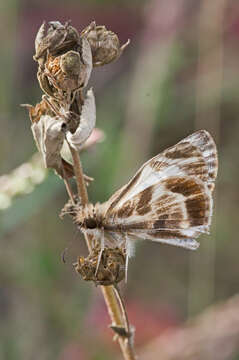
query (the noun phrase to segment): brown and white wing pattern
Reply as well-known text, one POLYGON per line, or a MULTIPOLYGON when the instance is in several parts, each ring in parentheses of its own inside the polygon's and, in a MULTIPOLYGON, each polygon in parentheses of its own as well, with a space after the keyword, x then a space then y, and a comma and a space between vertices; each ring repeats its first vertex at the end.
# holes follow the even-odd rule
POLYGON ((142 166, 129 183, 116 192, 102 207, 104 211, 104 229, 111 233, 122 233, 131 238, 140 238, 167 243, 192 249, 198 248, 198 242, 194 239, 202 233, 208 232, 212 214, 212 192, 217 172, 217 155, 216 146, 210 134, 206 130, 201 130, 187 137, 174 146, 151 159, 142 166))

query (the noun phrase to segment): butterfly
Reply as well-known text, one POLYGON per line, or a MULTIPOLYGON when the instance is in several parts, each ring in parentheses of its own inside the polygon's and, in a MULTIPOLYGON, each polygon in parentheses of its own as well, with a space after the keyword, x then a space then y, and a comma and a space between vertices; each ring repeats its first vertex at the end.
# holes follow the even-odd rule
POLYGON ((127 259, 134 254, 134 247, 136 240, 143 239, 174 245, 193 250, 198 249, 199 243, 195 240, 201 233, 208 233, 211 222, 213 206, 212 194, 217 173, 218 167, 217 149, 214 140, 206 130, 199 130, 146 162, 137 172, 129 182, 115 193, 105 203, 89 204, 83 207, 79 205, 75 212, 74 221, 82 232, 93 237, 100 244, 102 252, 106 243, 113 247, 117 246, 125 249, 127 259))

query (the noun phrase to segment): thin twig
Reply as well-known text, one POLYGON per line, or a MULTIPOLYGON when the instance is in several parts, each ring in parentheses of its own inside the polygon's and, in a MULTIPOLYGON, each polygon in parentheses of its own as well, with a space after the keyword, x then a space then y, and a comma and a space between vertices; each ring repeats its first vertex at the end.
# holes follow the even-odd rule
POLYGON ((74 194, 70 185, 69 181, 67 177, 66 172, 64 168, 64 166, 62 166, 63 173, 64 177, 64 181, 67 192, 72 202, 72 204, 75 204, 74 195, 74 194))
POLYGON ((64 181, 67 192, 73 204, 75 204, 74 195, 70 186, 69 182, 65 177, 64 181))

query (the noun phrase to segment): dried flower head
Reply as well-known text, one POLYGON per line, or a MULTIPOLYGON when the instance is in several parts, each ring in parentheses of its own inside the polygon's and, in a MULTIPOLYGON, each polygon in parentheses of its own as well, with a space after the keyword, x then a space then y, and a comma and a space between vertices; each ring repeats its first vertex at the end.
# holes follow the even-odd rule
POLYGON ((120 248, 111 248, 105 247, 101 255, 100 259, 100 263, 98 264, 100 252, 100 248, 97 246, 87 258, 82 257, 78 257, 77 263, 73 264, 77 272, 82 276, 83 280, 88 281, 93 281, 97 285, 102 285, 106 286, 115 284, 119 282, 124 279, 125 275, 125 255, 120 248))
POLYGON ((87 85, 92 71, 92 56, 90 44, 86 38, 80 38, 80 37, 76 29, 70 26, 68 22, 64 25, 57 21, 55 22, 50 22, 46 36, 45 33, 45 23, 43 23, 38 31, 35 42, 36 53, 33 58, 38 62, 39 66, 37 76, 42 90, 49 96, 59 100, 72 96, 73 92, 87 85))
POLYGON ((49 27, 46 34, 46 25, 44 21, 37 33, 35 41, 35 50, 36 52, 33 58, 36 61, 38 61, 39 65, 43 65, 46 60, 47 52, 54 56, 56 56, 66 52, 69 50, 77 50, 80 41, 78 31, 67 22, 63 25, 58 21, 49 22, 49 27))
POLYGON ((93 66, 101 66, 109 63, 119 58, 123 51, 128 45, 131 41, 129 39, 125 44, 121 46, 117 35, 113 31, 107 30, 105 26, 96 26, 96 22, 92 22, 89 26, 84 29, 81 34, 81 37, 86 37, 90 44, 92 53, 93 61, 93 66))
POLYGON ((51 55, 48 56, 44 69, 39 71, 43 74, 42 75, 39 80, 40 82, 45 81, 45 77, 47 77, 47 89, 44 89, 45 84, 44 82, 40 85, 49 96, 49 86, 51 89, 51 96, 55 96, 57 91, 63 92, 70 93, 76 90, 84 87, 88 84, 89 78, 91 74, 92 68, 92 58, 90 46, 87 40, 85 38, 82 42, 81 52, 78 52, 71 50, 59 56, 55 57, 51 55))

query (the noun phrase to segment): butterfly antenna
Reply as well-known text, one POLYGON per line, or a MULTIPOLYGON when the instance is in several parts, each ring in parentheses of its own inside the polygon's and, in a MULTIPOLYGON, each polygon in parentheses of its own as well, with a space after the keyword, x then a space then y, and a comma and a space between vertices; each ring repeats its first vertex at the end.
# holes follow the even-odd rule
POLYGON ((66 259, 65 256, 68 250, 68 247, 66 247, 63 252, 62 251, 61 258, 63 263, 66 263, 66 259))
POLYGON ((71 250, 72 246, 74 240, 75 241, 79 232, 78 228, 74 233, 73 238, 70 242, 69 246, 65 248, 61 254, 61 259, 63 263, 66 263, 67 262, 66 255, 70 247, 71 250))

